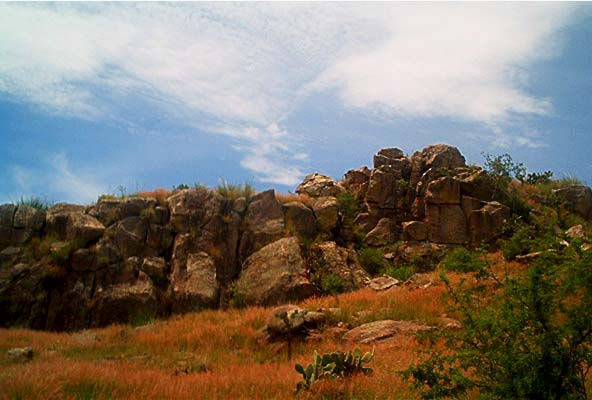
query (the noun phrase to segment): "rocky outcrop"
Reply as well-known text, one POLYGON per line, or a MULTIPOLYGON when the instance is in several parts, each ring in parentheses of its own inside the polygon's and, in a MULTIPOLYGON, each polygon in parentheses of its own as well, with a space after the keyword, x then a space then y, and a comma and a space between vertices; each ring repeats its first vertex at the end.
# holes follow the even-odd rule
POLYGON ((297 201, 294 201, 283 204, 285 222, 288 229, 294 234, 301 237, 313 238, 317 232, 317 223, 313 211, 308 207, 302 203, 297 201))
POLYGON ((326 242, 318 243, 311 246, 309 252, 315 264, 317 269, 322 269, 322 271, 314 271, 323 274, 330 274, 338 276, 343 285, 345 290, 353 290, 364 286, 365 282, 369 280, 369 276, 365 270, 360 266, 356 251, 349 249, 340 247, 334 242, 328 241, 326 242))
POLYGON ((331 232, 337 225, 339 221, 339 206, 336 197, 320 197, 313 203, 313 211, 317 221, 317 225, 320 231, 325 232, 331 232))
POLYGON ((592 191, 589 187, 581 185, 574 185, 552 191, 554 194, 568 205, 575 213, 588 220, 592 220, 592 191))
POLYGON ((322 197, 331 196, 336 197, 344 191, 344 188, 335 183, 330 177, 316 173, 314 173, 305 177, 303 181, 296 189, 296 193, 305 194, 311 197, 322 197))

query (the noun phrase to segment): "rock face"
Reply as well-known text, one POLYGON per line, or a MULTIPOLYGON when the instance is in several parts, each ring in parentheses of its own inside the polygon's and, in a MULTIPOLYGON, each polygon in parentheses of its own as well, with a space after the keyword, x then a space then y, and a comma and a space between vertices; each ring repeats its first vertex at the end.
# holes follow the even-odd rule
POLYGON ((304 262, 298 242, 294 237, 279 240, 262 248, 247 259, 243 264, 242 271, 237 283, 238 289, 244 297, 246 304, 267 305, 273 305, 293 301, 297 301, 318 293, 318 291, 308 279, 304 262))
MULTIPOLYGON (((374 155, 372 168, 364 167, 348 171, 340 182, 318 173, 308 175, 296 190, 295 201, 281 202, 273 190, 232 198, 203 187, 173 191, 164 198, 102 196, 95 205, 85 206, 61 203, 45 211, 23 205, 3 204, 0 209, 0 326, 20 325, 37 329, 74 330, 114 323, 139 322, 162 316, 230 305, 243 300, 248 304, 275 305, 298 300, 330 290, 322 281, 328 276, 345 291, 368 286, 383 290, 397 283, 385 277, 372 279, 361 266, 356 248, 362 245, 384 249, 386 260, 397 265, 414 265, 418 273, 433 269, 446 245, 477 246, 495 241, 510 216, 510 208, 492 200, 495 185, 490 176, 481 168, 465 165, 465 159, 456 148, 446 145, 432 145, 408 157, 398 148, 381 149, 374 155)), ((572 186, 554 191, 555 195, 581 217, 592 220, 592 191, 587 186, 572 186)), ((583 227, 573 227, 565 235, 587 241, 583 227)), ((304 317, 312 324, 319 316, 309 311, 304 317)), ((430 284, 411 282, 419 287, 430 284)))

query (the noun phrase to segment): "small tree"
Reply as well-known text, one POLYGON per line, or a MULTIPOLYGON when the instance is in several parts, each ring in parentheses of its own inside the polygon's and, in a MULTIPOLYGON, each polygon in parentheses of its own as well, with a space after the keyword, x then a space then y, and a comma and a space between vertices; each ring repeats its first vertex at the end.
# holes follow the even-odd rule
POLYGON ((592 256, 590 252, 581 253, 575 244, 568 249, 569 254, 550 253, 543 256, 525 273, 513 276, 507 273, 502 278, 496 275, 488 263, 475 276, 477 283, 469 285, 464 281, 455 287, 443 275, 452 303, 452 313, 458 316, 463 327, 459 332, 444 331, 428 333, 424 339, 432 345, 445 345, 431 354, 421 362, 401 373, 407 378, 413 378, 412 388, 421 389, 422 399, 453 398, 463 397, 470 390, 477 390, 481 398, 494 399, 587 399, 586 379, 592 360, 592 256))

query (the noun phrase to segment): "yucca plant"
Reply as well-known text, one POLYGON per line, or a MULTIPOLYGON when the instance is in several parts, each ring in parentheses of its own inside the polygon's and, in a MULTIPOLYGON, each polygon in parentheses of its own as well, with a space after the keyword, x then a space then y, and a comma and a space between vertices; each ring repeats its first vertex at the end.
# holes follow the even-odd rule
POLYGON ((303 389, 310 390, 316 381, 327 378, 345 378, 360 373, 368 375, 373 372, 372 368, 363 366, 372 360, 375 350, 375 346, 370 354, 369 352, 363 354, 361 350, 357 348, 352 352, 345 353, 341 351, 320 355, 315 351, 313 357, 313 363, 309 364, 306 368, 300 364, 296 364, 295 370, 303 376, 303 380, 297 383, 296 392, 298 393, 303 389))

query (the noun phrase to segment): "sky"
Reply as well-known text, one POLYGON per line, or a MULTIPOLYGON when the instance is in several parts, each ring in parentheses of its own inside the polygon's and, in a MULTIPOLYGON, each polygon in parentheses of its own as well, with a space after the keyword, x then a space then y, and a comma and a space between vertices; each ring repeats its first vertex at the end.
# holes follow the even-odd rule
POLYGON ((447 143, 458 147, 469 163, 483 164, 483 153, 508 154, 532 171, 552 170, 557 178, 570 176, 592 184, 592 3, 253 3, 0 3, 0 204, 35 195, 53 202, 93 203, 100 194, 120 194, 188 184, 250 183, 260 190, 271 188, 284 192, 293 191, 307 173, 319 172, 340 180, 347 170, 371 164, 373 154, 382 147, 398 147, 410 154, 432 143, 447 143))

